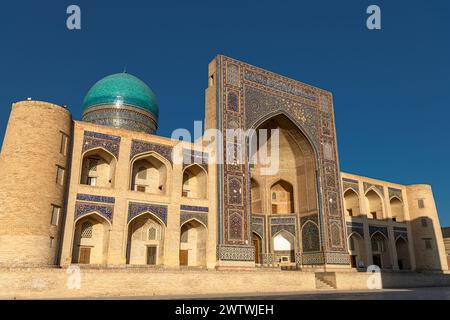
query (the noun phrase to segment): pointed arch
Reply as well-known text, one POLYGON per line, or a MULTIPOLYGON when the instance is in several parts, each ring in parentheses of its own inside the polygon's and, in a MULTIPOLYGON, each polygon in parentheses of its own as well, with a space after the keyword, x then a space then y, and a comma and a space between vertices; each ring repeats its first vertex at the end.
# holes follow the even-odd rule
POLYGON ((194 163, 185 167, 182 172, 183 181, 182 188, 182 196, 184 197, 198 199, 207 199, 208 191, 208 173, 203 167, 196 163, 194 163))
POLYGON ((374 219, 382 219, 385 217, 384 208, 384 204, 383 197, 380 193, 376 188, 372 187, 365 192, 365 199, 368 210, 368 217, 374 219))
POLYGON ((295 212, 294 197, 294 189, 293 185, 284 179, 278 179, 270 186, 271 212, 273 214, 290 214, 295 212))
POLYGON ((344 198, 344 202, 345 214, 348 216, 361 216, 359 192, 350 187, 345 190, 343 194, 344 198))
POLYGON ((205 223, 194 217, 191 218, 183 222, 180 226, 180 228, 184 225, 190 222, 194 221, 200 224, 206 228, 207 230, 207 225, 205 223))
POLYGON ((396 197, 395 195, 390 198, 389 203, 391 210, 392 219, 398 222, 401 222, 405 220, 404 209, 404 204, 402 200, 397 196, 396 197))
POLYGON ((152 212, 147 210, 147 211, 142 212, 133 217, 127 222, 127 226, 129 226, 132 221, 143 216, 148 214, 149 215, 156 220, 163 226, 166 226, 165 222, 155 214, 152 212))
POLYGON ((112 228, 112 224, 110 220, 105 217, 100 213, 97 211, 92 211, 90 212, 77 217, 74 221, 74 225, 75 224, 79 221, 87 217, 95 217, 108 224, 110 228, 112 228))
POLYGON ((320 251, 320 240, 319 229, 318 225, 314 222, 309 220, 302 227, 302 244, 303 252, 309 252, 320 251))
POLYGON ((126 263, 134 265, 158 265, 163 263, 164 241, 165 243, 165 223, 156 215, 148 210, 135 216, 127 222, 127 229, 126 263), (149 230, 152 228, 156 229, 155 230, 156 237, 152 238, 149 237, 149 230))
POLYGON ((115 174, 117 162, 118 161, 115 155, 103 147, 95 147, 82 153, 80 170, 79 175, 79 183, 92 186, 106 187, 110 188, 114 186, 115 174))
POLYGON ((169 174, 171 173, 171 163, 162 155, 155 151, 149 151, 137 155, 132 158, 130 162, 130 174, 129 176, 130 190, 142 192, 147 192, 152 194, 163 195, 169 193, 168 186, 171 185, 167 183, 169 174), (145 175, 141 173, 144 167, 145 169, 145 175))

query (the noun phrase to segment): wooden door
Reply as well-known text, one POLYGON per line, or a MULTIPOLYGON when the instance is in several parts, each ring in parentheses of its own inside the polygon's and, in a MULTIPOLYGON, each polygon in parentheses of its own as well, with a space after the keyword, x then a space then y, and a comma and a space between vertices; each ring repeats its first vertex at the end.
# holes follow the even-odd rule
POLYGON ((255 248, 255 263, 260 265, 261 261, 260 255, 262 250, 261 249, 261 241, 259 237, 254 233, 252 233, 253 243, 253 244, 255 248))
POLYGON ((276 204, 272 204, 272 214, 277 214, 277 205, 276 204))
POLYGON ((79 263, 82 264, 89 264, 90 262, 90 260, 91 248, 85 247, 81 247, 79 253, 79 263))
POLYGON ((147 249, 147 264, 150 265, 156 265, 156 258, 157 250, 156 246, 148 246, 147 249))
POLYGON ((187 266, 188 264, 188 250, 180 250, 179 254, 180 266, 187 266))

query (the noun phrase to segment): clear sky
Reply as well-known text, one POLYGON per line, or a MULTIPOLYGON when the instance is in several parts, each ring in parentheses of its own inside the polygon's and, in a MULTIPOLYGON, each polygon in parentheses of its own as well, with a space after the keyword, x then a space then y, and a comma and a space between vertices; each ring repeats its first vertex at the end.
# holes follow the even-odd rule
POLYGON ((223 54, 333 92, 341 170, 404 184, 425 183, 432 185, 443 226, 450 226, 449 169, 450 147, 450 0, 399 1, 332 0, 294 1, 239 0, 215 1, 104 1, 98 0, 48 1, 16 1, 2 1, 0 16, 0 141, 2 141, 12 103, 29 97, 67 105, 75 119, 80 119, 82 99, 89 88, 103 76, 126 70, 149 84, 158 98, 160 107, 159 134, 168 137, 175 128, 193 128, 193 121, 204 119, 204 90, 207 85, 207 64, 217 53, 223 54), (366 9, 371 3, 381 6, 382 30, 370 32, 366 27, 366 9), (66 7, 71 4, 79 4, 82 14, 81 31, 69 31, 66 27, 66 7))

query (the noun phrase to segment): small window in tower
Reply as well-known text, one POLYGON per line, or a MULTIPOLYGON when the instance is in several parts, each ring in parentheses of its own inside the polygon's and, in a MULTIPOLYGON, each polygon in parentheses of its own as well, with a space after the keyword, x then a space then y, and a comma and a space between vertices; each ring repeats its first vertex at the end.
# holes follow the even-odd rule
POLYGON ((424 200, 423 199, 419 199, 418 202, 418 207, 421 209, 425 208, 424 204, 424 200))
POLYGON ((61 138, 60 153, 65 156, 67 155, 69 139, 68 135, 62 132, 61 133, 61 138))
POLYGON ((428 226, 428 222, 426 218, 421 218, 421 223, 422 227, 427 227, 428 226))
POLYGON ((97 180, 97 178, 95 177, 88 177, 87 180, 87 185, 92 186, 96 186, 97 180))
POLYGON ((60 210, 61 208, 58 206, 52 205, 52 212, 51 221, 51 225, 56 226, 58 225, 60 210))
POLYGON ((431 240, 430 238, 426 238, 424 239, 423 239, 425 243, 425 249, 430 250, 432 249, 432 245, 431 240))
POLYGON ((81 227, 81 238, 92 238, 92 229, 93 227, 91 222, 87 221, 88 222, 84 222, 81 227))
POLYGON ((60 185, 64 185, 64 181, 65 169, 63 167, 57 166, 56 165, 57 170, 56 177, 56 183, 60 185))

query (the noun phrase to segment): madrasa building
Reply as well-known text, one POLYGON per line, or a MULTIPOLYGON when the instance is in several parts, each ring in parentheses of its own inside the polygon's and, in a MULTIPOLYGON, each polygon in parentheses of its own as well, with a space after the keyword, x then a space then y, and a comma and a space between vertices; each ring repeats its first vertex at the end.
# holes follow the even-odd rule
POLYGON ((170 268, 191 267, 214 269, 286 268, 308 270, 359 270, 375 264, 383 270, 448 270, 441 229, 431 187, 424 184, 402 185, 340 171, 332 93, 218 54, 208 65, 208 86, 205 92, 205 130, 216 129, 223 134, 228 129, 256 130, 261 129, 278 129, 279 167, 273 174, 262 174, 262 164, 250 162, 249 139, 236 139, 225 134, 219 135, 212 148, 203 148, 204 144, 185 142, 157 135, 159 107, 155 95, 144 82, 127 73, 110 75, 95 83, 84 98, 82 121, 73 120, 67 107, 31 99, 13 104, 0 156, 0 266, 31 266, 66 267, 71 265, 105 267, 149 267, 170 268), (242 154, 245 162, 225 161, 228 154, 242 154))

